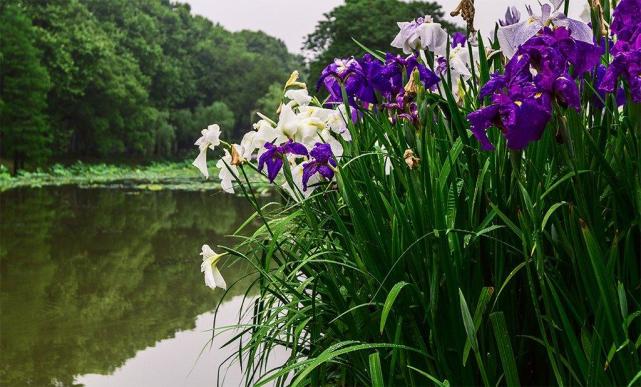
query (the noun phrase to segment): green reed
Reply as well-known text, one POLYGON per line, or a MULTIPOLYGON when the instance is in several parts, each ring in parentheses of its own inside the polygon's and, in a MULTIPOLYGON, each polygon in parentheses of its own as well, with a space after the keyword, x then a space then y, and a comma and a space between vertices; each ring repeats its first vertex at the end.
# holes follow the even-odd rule
MULTIPOLYGON (((610 96, 604 110, 594 108, 586 82, 583 113, 558 107, 542 139, 520 152, 510 151, 496 129, 490 134, 497 150, 483 153, 468 129, 466 114, 479 106, 473 91, 458 105, 446 84, 442 95, 418 92, 421 121, 419 129, 408 123, 392 124, 384 113, 370 112, 350 128, 353 137, 338 168, 336 183, 318 190, 308 200, 259 207, 250 185, 243 192, 255 206, 262 228, 226 252, 251 262, 260 274, 257 284, 259 296, 247 299, 252 319, 228 345, 237 346, 248 386, 275 382, 279 385, 458 385, 638 385, 641 381, 641 134, 639 130, 639 106, 628 104, 619 110, 610 96), (267 363, 274 348, 287 347, 290 355, 283 364, 267 363), (403 158, 407 143, 421 162, 411 170, 403 158), (390 176, 384 172, 387 154, 393 166, 390 176)), ((480 85, 503 64, 496 58, 486 58, 481 48, 480 69, 469 84, 480 85)))

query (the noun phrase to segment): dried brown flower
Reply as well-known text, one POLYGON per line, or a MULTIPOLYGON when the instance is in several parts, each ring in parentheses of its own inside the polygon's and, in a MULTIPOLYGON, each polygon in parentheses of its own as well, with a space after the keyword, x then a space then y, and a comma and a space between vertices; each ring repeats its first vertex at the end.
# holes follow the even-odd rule
POLYGON ((449 14, 453 17, 461 15, 463 19, 467 22, 467 30, 469 34, 476 32, 474 28, 475 8, 474 4, 474 0, 461 0, 461 1, 455 10, 449 14))
POLYGON ((420 162, 420 158, 416 157, 414 153, 411 149, 407 149, 404 153, 404 158, 405 162, 411 170, 416 168, 419 166, 420 162))
POLYGON ((238 165, 242 164, 245 160, 240 154, 237 149, 237 147, 235 144, 231 146, 231 165, 237 166, 238 165))

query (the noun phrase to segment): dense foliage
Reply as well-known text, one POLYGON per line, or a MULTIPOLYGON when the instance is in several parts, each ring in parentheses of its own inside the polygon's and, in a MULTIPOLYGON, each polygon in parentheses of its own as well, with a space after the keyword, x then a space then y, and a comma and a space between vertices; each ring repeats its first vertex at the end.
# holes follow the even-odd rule
POLYGON ((4 7, 0 4, 0 130, 1 147, 6 156, 14 160, 14 169, 23 166, 25 160, 40 161, 48 156, 48 148, 51 138, 47 132, 48 124, 45 114, 46 104, 46 94, 49 88, 49 79, 47 71, 40 63, 40 53, 34 45, 35 32, 28 17, 16 5, 8 5, 4 7))
POLYGON ((192 145, 194 135, 209 121, 221 122, 226 135, 233 136, 235 131, 248 126, 257 102, 268 90, 269 86, 301 64, 299 58, 288 53, 284 43, 261 32, 245 31, 232 33, 202 17, 191 15, 189 5, 162 0, 145 1, 57 0, 49 1, 21 0, 0 2, 1 33, 0 56, 2 60, 0 90, 2 130, 1 157, 38 163, 48 155, 97 157, 166 156, 180 153, 192 145))
POLYGON ((324 66, 335 58, 347 57, 354 54, 356 45, 353 38, 370 49, 388 51, 391 36, 396 33, 398 21, 409 20, 425 15, 431 15, 437 22, 441 22, 447 30, 452 31, 456 29, 453 25, 442 20, 443 12, 437 2, 415 1, 408 2, 396 0, 347 0, 345 3, 335 8, 325 15, 305 41, 304 47, 312 57, 310 64, 310 82, 314 84, 324 66))
MULTIPOLYGON (((238 338, 238 357, 245 365, 247 385, 264 385, 274 380, 281 385, 440 385, 580 385, 638 385, 641 380, 641 102, 641 0, 605 1, 591 3, 591 24, 566 17, 569 0, 546 0, 522 22, 512 9, 492 39, 448 33, 428 16, 401 23, 391 44, 409 56, 385 55, 373 50, 362 56, 329 60, 319 78, 330 97, 322 103, 312 98, 294 76, 287 82, 279 117, 260 120, 239 144, 225 144, 213 126, 198 141, 202 159, 208 148, 224 147, 226 154, 217 164, 225 191, 241 191, 254 206, 264 226, 237 248, 219 246, 218 251, 248 260, 260 272, 259 295, 249 310, 255 319, 238 338), (259 205, 245 171, 256 170, 281 187, 286 206, 259 205), (282 366, 269 370, 267 360, 278 345, 288 347, 291 355, 282 366)), ((220 255, 207 247, 201 267, 208 287, 226 287, 221 278, 207 281, 220 255)), ((462 2, 464 19, 473 18, 473 2, 462 2)))

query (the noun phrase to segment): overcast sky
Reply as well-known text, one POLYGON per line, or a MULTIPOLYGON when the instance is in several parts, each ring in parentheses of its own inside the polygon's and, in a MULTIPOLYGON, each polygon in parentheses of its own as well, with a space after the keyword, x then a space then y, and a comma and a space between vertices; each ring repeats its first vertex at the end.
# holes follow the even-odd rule
MULTIPOLYGON (((181 0, 191 4, 192 12, 206 17, 215 22, 219 23, 228 29, 234 31, 245 29, 256 30, 261 30, 284 41, 292 52, 300 53, 305 36, 313 31, 317 22, 322 19, 324 14, 343 2, 342 0, 181 0)), ((526 14, 524 4, 537 4, 536 0, 527 1, 523 0, 476 0, 476 13, 475 26, 482 31, 491 31, 496 20, 503 16, 508 5, 516 5, 524 16, 526 14)), ((577 16, 583 10, 586 0, 572 0, 570 10, 571 16, 577 16)), ((460 0, 438 0, 449 19, 449 12, 458 4, 460 0)), ((454 18, 458 23, 463 25, 461 18, 454 18)), ((395 37, 390 36, 390 41, 395 37)))

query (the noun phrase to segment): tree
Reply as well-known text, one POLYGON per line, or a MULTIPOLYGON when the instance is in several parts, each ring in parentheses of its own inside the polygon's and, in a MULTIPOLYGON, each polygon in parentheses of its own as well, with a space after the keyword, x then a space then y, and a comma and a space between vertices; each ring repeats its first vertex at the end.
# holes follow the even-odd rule
MULTIPOLYGON (((230 91, 221 98, 234 112, 236 117, 236 137, 240 137, 243 132, 247 131, 251 124, 252 112, 256 105, 258 99, 267 92, 270 86, 274 83, 284 84, 291 72, 302 67, 302 57, 289 54, 283 42, 261 32, 243 30, 232 35, 238 42, 238 46, 232 48, 235 54, 225 53, 229 58, 229 68, 222 78, 227 80, 225 87, 230 91), (230 74, 238 75, 230 78, 230 74)), ((216 59, 221 60, 219 55, 216 59)))
POLYGON ((52 81, 52 88, 48 100, 48 108, 55 137, 55 146, 57 151, 76 155, 105 156, 128 154, 150 155, 153 151, 158 110, 150 105, 148 96, 149 78, 142 73, 136 59, 129 53, 124 51, 80 0, 52 0, 45 2, 34 0, 23 0, 37 27, 38 44, 43 53, 43 63, 48 68, 52 81))
POLYGON ((441 23, 443 27, 450 31, 456 30, 455 26, 442 20, 444 14, 439 5, 433 2, 414 1, 410 2, 405 2, 397 0, 346 0, 345 4, 335 8, 324 16, 325 18, 318 23, 313 33, 308 35, 304 44, 304 49, 313 57, 310 66, 310 83, 314 86, 323 68, 335 58, 353 56, 363 51, 352 39, 356 39, 363 45, 371 49, 389 52, 397 52, 389 45, 398 31, 397 22, 412 20, 420 16, 429 15, 436 21, 441 23))
POLYGON ((228 138, 232 135, 235 124, 235 118, 233 113, 225 103, 220 101, 217 101, 208 106, 200 106, 195 109, 194 114, 194 119, 195 127, 200 129, 205 128, 213 123, 219 124, 221 128, 223 137, 228 138))
POLYGON ((34 46, 34 32, 30 18, 16 5, 0 6, 0 155, 12 158, 15 172, 27 162, 39 163, 45 160, 49 155, 48 145, 50 140, 47 130, 47 119, 44 111, 46 107, 46 95, 49 88, 49 77, 45 67, 40 64, 40 53, 34 46))
POLYGON ((261 32, 245 31, 233 33, 203 17, 192 14, 188 4, 165 0, 11 0, 0 0, 14 5, 3 10, 2 36, 3 72, 11 76, 1 87, 12 87, 0 97, 0 107, 5 121, 0 152, 20 159, 44 157, 49 147, 56 156, 89 157, 94 158, 144 156, 168 156, 192 149, 199 130, 219 119, 229 138, 236 137, 249 128, 252 109, 273 82, 281 83, 303 62, 300 57, 290 54, 283 42, 261 32), (30 139, 18 141, 8 135, 20 132, 30 139), (29 63, 29 67, 16 69, 17 62, 29 63), (19 79, 14 78, 18 69, 23 73, 19 79), (49 85, 48 91, 36 85, 49 85), (50 82, 41 81, 47 74, 50 82), (10 95, 15 91, 23 94, 19 96, 10 95), (17 144, 23 148, 15 152, 17 144))
MULTIPOLYGON (((282 101, 284 92, 282 83, 275 83, 270 85, 266 94, 259 98, 255 106, 254 113, 259 112, 268 116, 269 117, 275 117, 278 109, 282 101)), ((257 116, 253 116, 253 120, 257 120, 257 116)))
POLYGON ((235 123, 235 115, 223 101, 217 101, 208 106, 198 106, 193 112, 189 109, 182 109, 175 111, 172 115, 170 120, 172 124, 176 129, 176 137, 175 139, 179 149, 194 150, 194 140, 200 136, 200 131, 210 125, 215 123, 220 125, 222 132, 222 137, 229 139, 233 134, 235 123))

